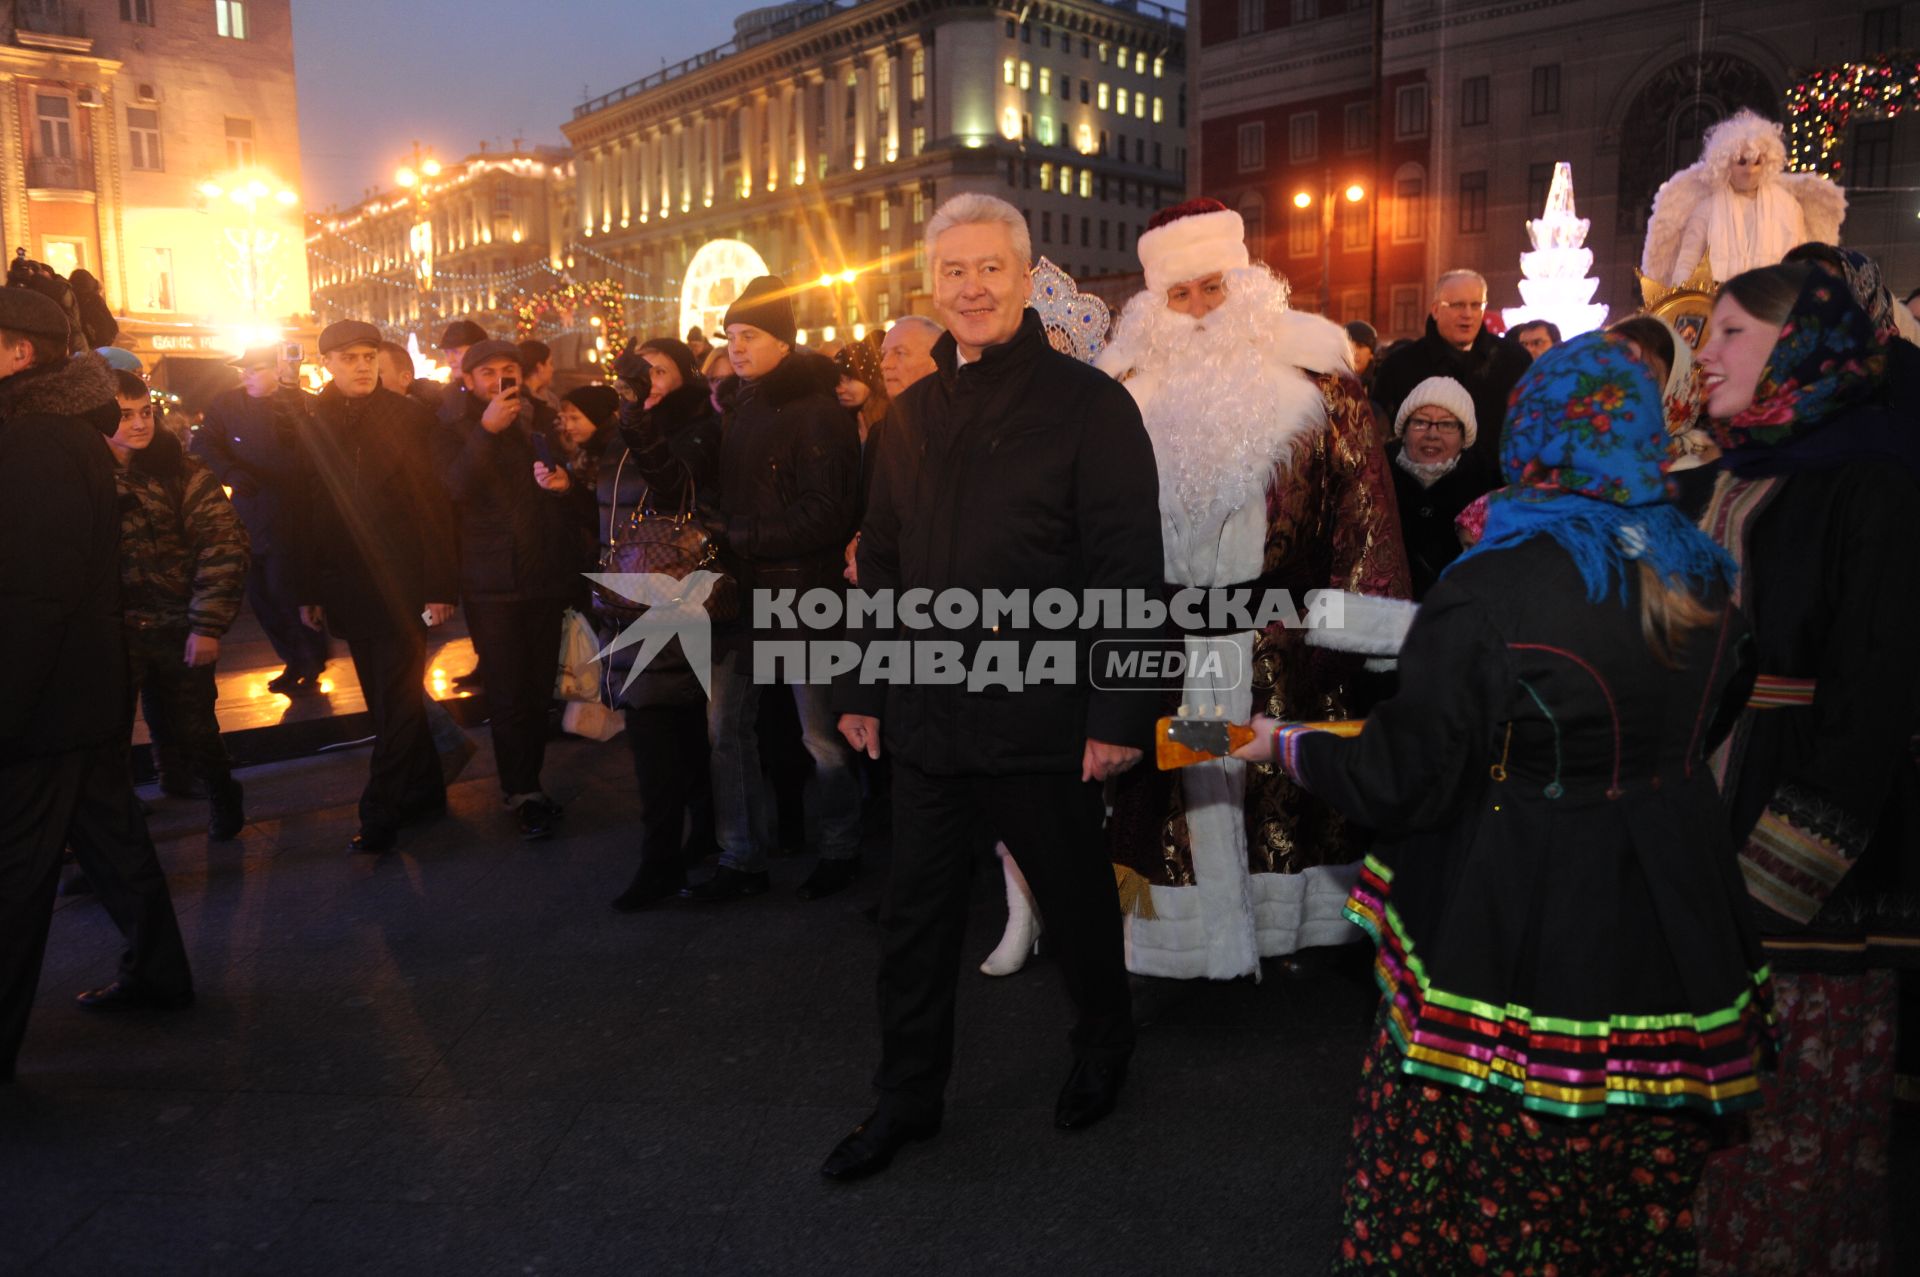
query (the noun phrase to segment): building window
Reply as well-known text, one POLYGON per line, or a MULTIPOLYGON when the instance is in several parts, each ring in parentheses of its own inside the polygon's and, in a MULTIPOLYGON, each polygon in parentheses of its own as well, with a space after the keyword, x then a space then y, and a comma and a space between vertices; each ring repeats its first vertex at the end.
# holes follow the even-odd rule
POLYGON ((1532 115, 1543 115, 1556 114, 1560 111, 1561 89, 1561 69, 1558 63, 1532 68, 1531 93, 1532 115))
POLYGON ((1043 48, 1051 48, 1051 28, 1043 25, 1040 29, 1040 43, 1043 48))
MULTIPOLYGON (((1251 257, 1256 261, 1263 261, 1266 257, 1264 218, 1264 200, 1256 191, 1243 197, 1238 210, 1241 215, 1245 232, 1245 243, 1251 257)), ((1122 248, 1126 247, 1124 223, 1121 229, 1122 248)))
POLYGON ((911 138, 911 154, 918 155, 924 153, 927 137, 927 129, 923 126, 917 126, 912 129, 911 138))
POLYGON ((1459 178, 1459 212, 1458 229, 1461 234, 1483 233, 1486 229, 1488 174, 1485 169, 1460 173, 1459 178))
POLYGON ((1265 155, 1264 122, 1251 122, 1240 125, 1237 132, 1238 169, 1241 173, 1262 170, 1265 165, 1265 155))
POLYGON ((1039 143, 1043 145, 1054 145, 1054 122, 1050 117, 1042 116, 1039 121, 1037 136, 1039 143))
POLYGON ((1425 169, 1417 164, 1402 165, 1394 177, 1394 198, 1393 237, 1396 242, 1418 241, 1424 237, 1425 169))
POLYGON ((248 37, 248 32, 245 0, 214 0, 217 36, 245 41, 248 37))
POLYGON ((41 257, 45 264, 63 276, 69 276, 76 270, 87 267, 86 243, 80 239, 48 236, 43 239, 41 257))
POLYGON ((926 201, 924 191, 916 189, 913 196, 913 220, 915 224, 924 224, 926 213, 925 209, 926 201))
POLYGON ((1042 162, 1039 168, 1039 177, 1040 189, 1044 192, 1052 191, 1053 171, 1053 164, 1049 162, 1042 162))
POLYGON ((1899 46, 1901 29, 1899 6, 1888 6, 1864 10, 1862 21, 1862 53, 1869 56, 1892 51, 1899 46))
POLYGON ((1411 336, 1423 328, 1421 289, 1416 285, 1394 285, 1390 295, 1391 333, 1402 336, 1411 336))
POLYGON ((1109 250, 1111 235, 1111 221, 1107 219, 1102 219, 1099 224, 1099 245, 1102 250, 1109 250))
POLYGON ((1059 192, 1064 195, 1071 195, 1073 187, 1073 169, 1068 164, 1059 166, 1059 192))
POLYGON ((1097 46, 1097 52, 1098 60, 1101 64, 1105 64, 1109 62, 1110 47, 1106 42, 1102 41, 1097 46))
POLYGON ((1292 0, 1291 11, 1293 23, 1302 23, 1314 20, 1319 16, 1318 0, 1292 0))
POLYGON ((910 65, 910 99, 917 103, 925 100, 926 94, 926 53, 924 48, 916 48, 913 52, 910 65))
POLYGON ((1129 92, 1127 88, 1121 87, 1116 90, 1116 108, 1118 113, 1123 116, 1129 112, 1129 92))
POLYGON ((129 108, 126 113, 129 138, 130 167, 135 170, 150 171, 163 171, 160 133, 157 110, 148 108, 129 108))
POLYGON ((1373 124, 1373 111, 1371 102, 1356 102, 1347 104, 1343 111, 1344 133, 1344 147, 1347 153, 1357 153, 1369 150, 1372 144, 1373 124))
POLYGON ((1153 167, 1157 170, 1163 168, 1163 144, 1156 140, 1153 144, 1153 167))
POLYGON ((1110 89, 1108 83, 1102 82, 1098 85, 1097 94, 1097 107, 1101 110, 1107 110, 1110 105, 1110 89))
POLYGON ((1092 175, 1090 170, 1082 169, 1079 173, 1079 194, 1081 198, 1089 200, 1092 196, 1092 175))
POLYGON ((892 111, 891 90, 891 74, 892 58, 888 56, 879 62, 876 75, 876 107, 879 112, 886 113, 892 111))
POLYGON ((1164 119, 1164 99, 1156 95, 1152 100, 1152 119, 1155 124, 1161 124, 1164 119))
POLYGON ((1461 108, 1460 125, 1465 126, 1484 125, 1488 123, 1490 111, 1490 77, 1482 75, 1463 79, 1461 89, 1461 108))
POLYGON ((1091 247, 1091 221, 1090 217, 1082 216, 1080 220, 1080 247, 1085 248, 1091 247))
POLYGON ((1041 233, 1040 238, 1042 243, 1050 244, 1052 237, 1052 215, 1050 210, 1042 210, 1041 215, 1041 233))
POLYGON ((252 167, 255 162, 254 135, 253 122, 249 119, 226 117, 225 124, 226 153, 228 166, 232 168, 252 167))
POLYGON ((1862 121, 1854 126, 1853 155, 1850 184, 1855 190, 1878 188, 1889 185, 1892 147, 1891 121, 1862 121))
POLYGON ((1088 104, 1090 100, 1090 82, 1083 77, 1079 83, 1079 100, 1081 104, 1088 104))
POLYGON ((1147 73, 1147 54, 1143 51, 1138 51, 1135 55, 1134 69, 1136 74, 1143 75, 1147 73))
MULTIPOLYGON (((1015 59, 1008 58, 1003 60, 1003 82, 1008 85, 1015 85, 1017 77, 1017 63, 1015 59)), ((849 110, 850 115, 852 111, 851 104, 849 110)))
POLYGON ((1342 250, 1348 252, 1364 251, 1371 246, 1370 201, 1353 202, 1342 200, 1339 205, 1339 217, 1342 250))
POLYGON ((1293 114, 1289 119, 1289 161, 1296 164, 1313 161, 1318 158, 1318 115, 1317 110, 1293 114))
POLYGON ((153 0, 120 0, 120 16, 123 21, 131 22, 153 26, 153 0))
POLYGON ((1060 100, 1071 101, 1071 77, 1063 73, 1059 78, 1060 100))
POLYGON ((1125 45, 1117 47, 1116 64, 1117 68, 1123 72, 1127 69, 1129 58, 1129 50, 1125 45))
POLYGON ((48 94, 35 94, 35 112, 37 120, 38 158, 49 160, 70 160, 74 157, 71 101, 67 96, 48 94))
POLYGON ((1320 210, 1312 205, 1304 209, 1290 205, 1287 218, 1288 228, 1287 236, 1288 256, 1297 258, 1315 255, 1319 250, 1320 210))
POLYGON ((1530 163, 1528 170, 1528 187, 1525 207, 1531 213, 1535 210, 1544 210, 1545 205, 1551 182, 1554 167, 1552 162, 1530 163))
POLYGON ((1397 140, 1404 140, 1426 136, 1428 129, 1428 88, 1424 83, 1403 86, 1395 91, 1395 135, 1397 140))
POLYGON ((1136 92, 1135 97, 1134 114, 1135 118, 1145 120, 1147 111, 1147 96, 1136 92))
POLYGON ((1030 63, 1024 60, 1019 63, 1018 74, 1018 87, 1024 91, 1032 88, 1032 69, 1030 63))
POLYGON ((1038 80, 1038 91, 1043 95, 1051 94, 1051 69, 1043 66, 1039 69, 1038 80))

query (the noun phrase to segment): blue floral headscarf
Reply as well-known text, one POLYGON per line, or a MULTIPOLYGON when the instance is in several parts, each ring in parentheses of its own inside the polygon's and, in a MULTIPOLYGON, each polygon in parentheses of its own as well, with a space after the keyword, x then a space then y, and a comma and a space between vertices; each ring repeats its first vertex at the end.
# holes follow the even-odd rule
POLYGON ((1514 389, 1503 428, 1501 463, 1508 485, 1490 494, 1484 536, 1454 563, 1542 535, 1553 537, 1577 563, 1592 602, 1612 594, 1625 602, 1628 561, 1646 559, 1664 581, 1679 578, 1693 589, 1732 584, 1737 569, 1723 549, 1669 503, 1664 475, 1668 460, 1663 398, 1652 373, 1621 337, 1595 332, 1571 340, 1537 359, 1514 389))

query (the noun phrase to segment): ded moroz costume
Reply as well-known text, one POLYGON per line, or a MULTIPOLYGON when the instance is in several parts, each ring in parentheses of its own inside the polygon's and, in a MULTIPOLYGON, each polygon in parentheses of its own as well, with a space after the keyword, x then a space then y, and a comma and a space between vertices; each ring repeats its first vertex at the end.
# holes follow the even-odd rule
MULTIPOLYGON (((1350 369, 1347 338, 1337 324, 1288 308, 1286 284, 1249 260, 1241 217, 1212 200, 1196 200, 1161 213, 1139 243, 1148 289, 1131 300, 1097 365, 1124 383, 1138 404, 1158 461, 1164 579, 1169 587, 1230 588, 1286 591, 1304 612, 1307 591, 1326 589, 1405 599, 1409 587, 1392 482, 1367 400, 1350 369), (1167 288, 1222 272, 1227 296, 1200 320, 1168 308, 1167 288)), ((1140 770, 1120 778, 1109 835, 1126 917, 1128 966, 1138 974, 1226 979, 1257 973, 1260 958, 1359 937, 1340 915, 1357 854, 1349 829, 1333 811, 1274 769, 1219 759, 1172 774, 1140 770)), ((1201 662, 1179 697, 1195 713, 1222 712, 1239 722, 1258 712, 1295 718, 1361 717, 1361 657, 1305 647, 1302 631, 1275 625, 1258 632, 1187 634, 1188 655, 1219 652, 1218 679, 1201 662)))

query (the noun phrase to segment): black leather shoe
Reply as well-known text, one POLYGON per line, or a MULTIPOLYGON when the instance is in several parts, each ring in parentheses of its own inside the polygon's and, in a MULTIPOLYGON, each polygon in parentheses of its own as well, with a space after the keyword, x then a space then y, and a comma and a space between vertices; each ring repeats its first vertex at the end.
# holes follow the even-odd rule
POLYGON ((96 1011, 162 1010, 167 1011, 184 1009, 192 1005, 195 999, 191 990, 181 993, 161 995, 129 985, 122 980, 117 980, 106 987, 78 994, 76 1001, 81 1008, 96 1011))
POLYGON ((1114 1111, 1127 1071, 1127 1063, 1107 1064, 1077 1061, 1056 1102, 1055 1127, 1064 1130, 1080 1130, 1092 1125, 1114 1111))
POLYGON ((239 782, 229 779, 225 784, 215 786, 212 796, 208 835, 210 840, 220 842, 229 841, 238 836, 246 822, 242 805, 243 791, 239 782))
POLYGON ((516 809, 521 838, 527 841, 536 841, 548 839, 553 835, 556 823, 562 814, 562 807, 548 798, 537 797, 524 800, 516 809))
POLYGON ((637 912, 661 901, 679 896, 687 889, 684 873, 678 875, 650 877, 642 873, 621 895, 609 902, 615 911, 625 913, 637 912))
POLYGON ((799 898, 805 900, 819 899, 836 894, 851 885, 860 868, 858 859, 834 859, 822 858, 797 891, 799 898))
POLYGON ((769 889, 769 878, 766 872, 751 873, 719 865, 712 877, 691 889, 690 898, 697 903, 720 903, 763 894, 769 889))
POLYGON ((361 828, 350 841, 349 850, 355 854, 379 854, 393 849, 397 842, 397 833, 391 829, 369 825, 361 828))
POLYGON ((889 1116, 883 1111, 876 1111, 838 1144, 820 1168, 824 1177, 844 1182, 864 1178, 885 1169, 899 1150, 909 1142, 931 1138, 940 1131, 940 1122, 913 1123, 889 1116))

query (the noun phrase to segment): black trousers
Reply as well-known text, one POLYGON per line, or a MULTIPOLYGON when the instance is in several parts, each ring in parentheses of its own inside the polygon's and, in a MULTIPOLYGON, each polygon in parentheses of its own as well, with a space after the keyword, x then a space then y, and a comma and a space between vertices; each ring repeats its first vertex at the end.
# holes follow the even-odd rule
POLYGON ((1106 1064, 1126 1059, 1133 1049, 1134 1033, 1118 894, 1102 831, 1102 788, 1069 774, 933 777, 896 759, 893 765, 893 859, 880 910, 882 957, 878 990, 884 1050, 876 1081, 883 1107, 910 1121, 938 1120, 952 1065, 955 999, 973 863, 996 836, 1005 843, 1031 887, 1078 1018, 1069 1040, 1077 1058, 1106 1064))
POLYGON ((289 672, 298 675, 318 675, 329 659, 330 642, 325 632, 306 627, 299 619, 298 602, 292 587, 290 556, 280 554, 256 555, 250 564, 246 587, 247 600, 276 654, 289 672))
MULTIPOLYGON (((626 738, 631 749, 641 810, 639 818, 640 863, 636 881, 683 881, 686 870, 687 815, 693 809, 696 827, 702 823, 697 809, 700 795, 707 787, 709 745, 706 702, 625 708, 626 738)), ((710 812, 705 822, 711 828, 710 812)))
POLYGON ((434 745, 426 713, 424 636, 417 628, 390 635, 348 640, 349 651, 373 722, 375 738, 368 779, 358 807, 362 827, 394 830, 410 815, 444 807, 445 787, 439 756, 434 745))
POLYGON ((120 962, 120 979, 163 996, 192 991, 189 965, 163 871, 126 772, 124 747, 116 742, 81 751, 0 766, 0 1079, 12 1075, 39 981, 64 847, 71 846, 97 897, 128 942, 120 962))
POLYGON ((507 798, 543 792, 541 778, 558 663, 564 599, 466 602, 465 607, 469 633, 484 671, 490 726, 500 784, 507 798))
POLYGON ((183 662, 187 629, 132 629, 127 636, 130 692, 126 719, 130 733, 136 695, 147 716, 149 735, 159 756, 155 765, 163 777, 175 776, 181 766, 215 793, 231 782, 231 760, 217 722, 216 664, 190 667, 183 662))

